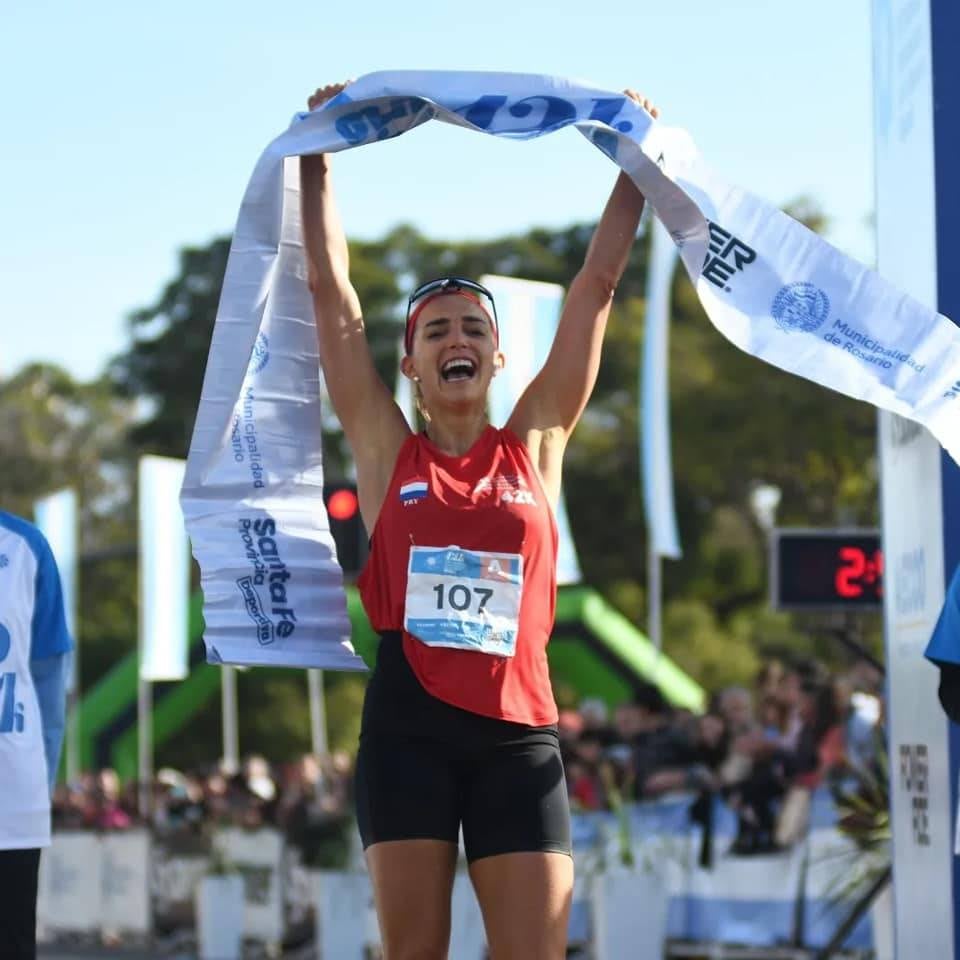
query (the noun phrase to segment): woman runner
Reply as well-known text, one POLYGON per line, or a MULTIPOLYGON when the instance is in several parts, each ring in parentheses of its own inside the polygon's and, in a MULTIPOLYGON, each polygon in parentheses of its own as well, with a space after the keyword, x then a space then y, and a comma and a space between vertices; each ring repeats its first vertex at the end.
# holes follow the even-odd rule
MULTIPOLYGON (((570 286, 549 357, 501 430, 487 423, 487 394, 492 379, 504 365, 493 298, 481 284, 449 276, 423 284, 409 297, 402 374, 412 380, 427 429, 414 434, 373 366, 357 295, 350 282, 347 241, 337 212, 326 154, 301 157, 303 235, 325 384, 355 460, 361 513, 371 537, 371 553, 358 583, 365 610, 382 640, 365 698, 356 776, 357 817, 374 891, 385 960, 446 957, 450 932, 450 905, 460 831, 493 960, 556 960, 565 956, 568 916, 573 884, 569 812, 545 648, 555 621, 557 534, 553 511, 560 496, 563 451, 595 385, 608 312, 639 224, 644 198, 624 173, 617 180, 578 274, 570 286)), ((344 89, 344 83, 319 88, 307 101, 315 110, 344 89)), ((624 93, 656 117, 659 111, 636 92, 624 93)))

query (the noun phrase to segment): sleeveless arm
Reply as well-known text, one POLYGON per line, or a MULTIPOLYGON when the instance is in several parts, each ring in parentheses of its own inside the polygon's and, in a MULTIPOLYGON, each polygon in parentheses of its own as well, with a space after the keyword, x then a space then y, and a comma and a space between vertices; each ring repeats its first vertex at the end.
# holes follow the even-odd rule
POLYGON ((301 186, 304 247, 319 344, 320 361, 328 393, 356 462, 361 510, 368 530, 372 529, 390 478, 396 456, 410 429, 376 370, 366 338, 359 300, 349 278, 349 257, 347 243, 335 203, 329 171, 329 161, 325 154, 301 157, 301 186))
POLYGON ((614 292, 625 268, 638 226, 644 203, 644 197, 625 173, 621 172, 595 230, 582 267, 570 286, 550 353, 544 366, 520 398, 508 425, 526 444, 539 468, 549 495, 559 494, 560 467, 565 446, 589 399, 598 375, 602 344, 614 292))

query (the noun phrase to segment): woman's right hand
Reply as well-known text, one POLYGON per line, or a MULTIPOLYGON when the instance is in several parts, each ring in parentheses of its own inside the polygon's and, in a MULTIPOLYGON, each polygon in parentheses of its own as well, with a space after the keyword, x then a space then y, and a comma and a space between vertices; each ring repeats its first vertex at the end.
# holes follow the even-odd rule
POLYGON ((334 97, 344 90, 351 80, 339 83, 329 84, 316 90, 313 94, 308 97, 308 109, 312 111, 320 107, 334 97))

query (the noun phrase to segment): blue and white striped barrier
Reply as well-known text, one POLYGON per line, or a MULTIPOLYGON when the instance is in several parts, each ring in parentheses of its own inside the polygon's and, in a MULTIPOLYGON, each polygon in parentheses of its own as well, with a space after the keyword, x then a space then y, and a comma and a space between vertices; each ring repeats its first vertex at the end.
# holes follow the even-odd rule
MULTIPOLYGON (((667 892, 667 938, 762 947, 792 943, 798 932, 805 947, 824 946, 852 907, 851 883, 871 865, 837 828, 837 813, 829 792, 823 789, 813 795, 809 836, 787 851, 766 855, 739 856, 729 852, 737 833, 737 814, 718 797, 713 803, 713 867, 705 868, 698 863, 704 829, 690 818, 691 797, 677 796, 639 805, 629 810, 629 845, 635 864, 632 869, 640 890, 643 875, 654 875, 667 892)), ((628 878, 630 870, 620 865, 624 846, 617 817, 608 813, 574 815, 574 846, 580 872, 611 869, 628 878)), ((849 948, 870 948, 874 942, 869 915, 858 924, 844 945, 849 948)), ((571 937, 583 940, 590 912, 576 904, 571 919, 571 937)), ((644 904, 638 896, 636 909, 643 912, 644 904)))

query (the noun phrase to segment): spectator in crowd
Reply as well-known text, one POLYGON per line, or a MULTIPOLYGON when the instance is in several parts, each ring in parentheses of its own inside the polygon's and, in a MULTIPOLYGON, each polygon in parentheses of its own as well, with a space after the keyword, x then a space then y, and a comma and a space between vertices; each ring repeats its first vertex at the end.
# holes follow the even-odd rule
POLYGON ((728 802, 738 815, 738 832, 731 851, 742 855, 772 850, 777 800, 785 792, 781 758, 782 723, 775 722, 787 714, 777 695, 787 673, 778 660, 760 673, 755 689, 767 701, 768 723, 764 724, 755 716, 752 691, 741 687, 728 687, 717 696, 717 711, 725 724, 727 733, 727 751, 718 771, 721 788, 728 802), (777 717, 769 716, 776 707, 777 717))
POLYGON ((809 678, 803 682, 801 700, 802 726, 798 741, 793 770, 795 783, 810 790, 814 790, 824 782, 826 778, 842 769, 845 763, 844 727, 837 706, 837 696, 832 682, 809 678))
POLYGON ((809 664, 794 663, 796 664, 782 664, 775 695, 783 715, 783 728, 777 743, 783 751, 791 752, 796 749, 802 725, 801 710, 802 692, 804 677, 810 674, 813 669, 809 664))
POLYGON ((764 740, 763 732, 754 715, 752 694, 743 687, 727 687, 717 697, 717 712, 724 723, 728 738, 728 751, 720 772, 722 782, 728 786, 741 783, 749 777, 764 740))
POLYGON ((579 711, 582 722, 581 736, 596 736, 604 746, 609 745, 615 738, 610 726, 609 710, 605 702, 599 698, 587 698, 582 701, 579 707, 579 711))
POLYGON ((790 717, 785 705, 780 698, 775 695, 763 693, 758 706, 758 721, 767 739, 776 742, 780 741, 785 735, 787 731, 790 717))
POLYGON ((126 810, 121 802, 121 784, 117 773, 111 769, 102 769, 97 776, 94 796, 95 802, 91 811, 92 819, 90 826, 102 831, 120 830, 129 828, 133 821, 131 814, 126 810))
POLYGON ((280 822, 290 843, 301 850, 303 862, 308 865, 327 868, 344 867, 348 861, 352 832, 352 802, 350 785, 352 781, 352 762, 348 754, 338 752, 321 760, 308 754, 289 773, 278 808, 280 822))
POLYGON ((156 828, 162 831, 173 831, 184 830, 192 832, 200 832, 207 815, 202 785, 199 779, 166 767, 157 773, 157 789, 154 794, 153 821, 156 828))
POLYGON ((714 782, 713 774, 699 760, 695 747, 684 728, 673 725, 671 709, 657 685, 646 683, 639 688, 634 699, 639 732, 634 741, 634 768, 637 798, 647 798, 682 789, 698 789, 714 782))
POLYGON ((779 693, 787 671, 782 660, 774 658, 764 662, 758 671, 755 680, 755 689, 757 697, 761 701, 769 697, 777 697, 779 693))
POLYGON ((572 760, 573 770, 568 776, 570 801, 573 809, 580 810, 603 810, 608 804, 608 800, 604 780, 606 732, 603 727, 595 726, 583 731, 577 743, 572 760))
POLYGON ((642 708, 632 700, 617 705, 614 711, 613 720, 613 728, 616 742, 622 744, 631 744, 642 734, 643 724, 642 708))
POLYGON ((845 726, 847 757, 850 764, 860 769, 869 768, 875 763, 880 745, 878 732, 883 722, 883 673, 875 664, 861 657, 837 680, 841 685, 838 695, 838 709, 845 726))
POLYGON ((558 724, 558 736, 560 741, 563 758, 565 763, 583 730, 583 719, 576 709, 564 709, 559 711, 558 724))

